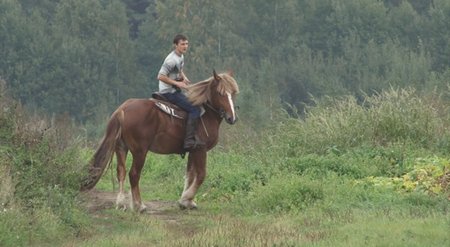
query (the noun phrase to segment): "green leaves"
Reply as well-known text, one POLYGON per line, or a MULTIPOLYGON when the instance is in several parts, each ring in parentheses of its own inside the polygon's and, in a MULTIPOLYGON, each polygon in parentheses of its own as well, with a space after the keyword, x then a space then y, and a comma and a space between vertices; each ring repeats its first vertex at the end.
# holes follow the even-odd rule
POLYGON ((431 157, 429 158, 425 158, 417 159, 407 173, 404 174, 399 177, 372 177, 374 176, 367 177, 356 183, 359 184, 369 184, 373 186, 377 186, 387 188, 391 188, 397 191, 405 193, 412 192, 420 192, 432 195, 450 195, 450 189, 449 185, 450 181, 450 162, 447 158, 431 157))
POLYGON ((302 111, 306 104, 311 104, 311 95, 318 97, 348 94, 360 97, 365 93, 371 94, 391 86, 398 87, 412 86, 422 91, 436 87, 445 88, 445 74, 449 66, 449 5, 447 0, 435 0, 433 4, 412 0, 407 1, 335 0, 297 1, 293 0, 264 2, 253 0, 243 2, 235 1, 190 1, 70 0, 15 1, 8 0, 0 2, 0 39, 2 46, 0 50, 0 74, 8 83, 13 94, 25 104, 53 113, 67 112, 79 121, 89 121, 109 115, 123 100, 133 97, 146 97, 157 88, 157 72, 165 56, 172 48, 171 40, 176 33, 184 33, 189 37, 191 46, 186 58, 186 71, 192 81, 199 81, 210 75, 213 67, 219 71, 234 70, 244 95, 242 111, 257 128, 265 128, 278 110, 286 103, 302 111))

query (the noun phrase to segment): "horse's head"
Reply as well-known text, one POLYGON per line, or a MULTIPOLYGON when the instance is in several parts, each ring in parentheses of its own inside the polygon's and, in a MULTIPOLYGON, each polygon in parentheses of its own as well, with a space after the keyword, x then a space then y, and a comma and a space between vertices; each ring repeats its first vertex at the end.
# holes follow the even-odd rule
POLYGON ((219 114, 221 118, 224 118, 227 123, 234 124, 237 120, 235 109, 234 100, 237 93, 239 93, 239 88, 231 72, 221 74, 217 74, 214 70, 212 78, 190 85, 188 89, 188 97, 193 105, 200 105, 205 104, 214 111, 219 114))
POLYGON ((240 91, 235 80, 230 73, 226 73, 218 75, 214 70, 211 85, 211 93, 209 101, 212 107, 218 111, 221 117, 225 119, 226 122, 230 124, 234 124, 237 120, 234 101, 237 93, 240 91))

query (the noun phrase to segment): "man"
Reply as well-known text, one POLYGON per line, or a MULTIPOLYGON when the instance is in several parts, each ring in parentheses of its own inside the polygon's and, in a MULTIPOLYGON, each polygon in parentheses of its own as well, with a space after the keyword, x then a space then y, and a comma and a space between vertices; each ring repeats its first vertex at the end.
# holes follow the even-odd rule
POLYGON ((192 105, 188 100, 182 90, 187 88, 190 83, 183 70, 184 62, 184 55, 188 48, 188 40, 186 36, 179 34, 174 37, 173 43, 175 47, 173 51, 168 55, 164 61, 158 74, 159 86, 159 92, 172 103, 178 106, 187 112, 188 112, 188 118, 186 126, 186 133, 183 147, 188 152, 205 144, 196 137, 195 133, 200 115, 201 111, 199 107, 192 105))

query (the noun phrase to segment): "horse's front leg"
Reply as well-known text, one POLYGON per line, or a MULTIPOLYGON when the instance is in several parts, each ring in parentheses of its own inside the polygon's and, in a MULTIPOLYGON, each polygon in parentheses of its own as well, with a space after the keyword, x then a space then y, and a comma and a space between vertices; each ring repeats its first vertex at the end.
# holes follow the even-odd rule
POLYGON ((142 169, 145 162, 146 153, 147 152, 143 151, 141 152, 137 152, 133 153, 133 161, 132 165, 130 169, 129 176, 130 181, 132 198, 130 206, 132 210, 133 209, 134 209, 140 212, 142 212, 146 210, 146 206, 142 203, 140 193, 139 186, 140 174, 142 169))
POLYGON ((194 198, 198 189, 203 182, 205 178, 206 174, 206 161, 207 157, 206 152, 207 151, 201 150, 189 153, 188 162, 186 172, 185 185, 184 190, 179 201, 180 208, 185 209, 194 209, 198 207, 194 201, 194 198))
POLYGON ((126 159, 127 153, 128 151, 126 147, 122 145, 120 145, 116 148, 117 166, 117 177, 119 185, 119 192, 116 199, 116 208, 119 209, 126 209, 127 207, 125 192, 124 185, 126 173, 126 159))

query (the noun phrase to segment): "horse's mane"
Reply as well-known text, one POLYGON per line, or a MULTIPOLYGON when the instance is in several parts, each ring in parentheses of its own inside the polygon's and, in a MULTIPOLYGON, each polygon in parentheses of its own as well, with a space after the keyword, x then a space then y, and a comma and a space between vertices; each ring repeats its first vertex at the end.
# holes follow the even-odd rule
POLYGON ((211 99, 211 93, 213 89, 213 85, 217 85, 216 89, 219 94, 224 95, 228 92, 233 95, 239 93, 239 88, 234 78, 227 73, 223 73, 218 75, 220 79, 219 83, 214 83, 214 77, 211 77, 203 81, 198 82, 189 86, 187 92, 187 96, 190 102, 194 105, 200 105, 205 103, 211 99))

